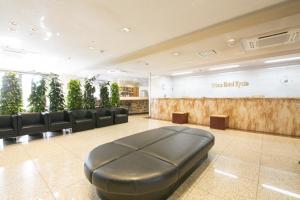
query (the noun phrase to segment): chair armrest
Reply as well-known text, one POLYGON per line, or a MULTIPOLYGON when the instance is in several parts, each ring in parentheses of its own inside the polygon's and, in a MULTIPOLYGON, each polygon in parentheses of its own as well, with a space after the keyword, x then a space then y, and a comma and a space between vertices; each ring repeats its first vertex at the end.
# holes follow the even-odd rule
POLYGON ((67 121, 71 121, 71 120, 70 117, 71 119, 69 112, 67 111, 63 111, 64 113, 64 119, 67 121))
POLYGON ((85 117, 88 118, 92 118, 93 113, 91 111, 87 110, 85 114, 85 117))
POLYGON ((22 116, 23 115, 19 114, 15 116, 17 116, 17 123, 18 131, 21 131, 22 127, 22 116))
POLYGON ((14 130, 18 130, 18 115, 13 115, 11 116, 12 120, 12 126, 14 130))
POLYGON ((86 117, 91 119, 95 120, 95 115, 96 115, 94 111, 88 110, 87 113, 86 117))
POLYGON ((69 118, 72 125, 72 127, 75 123, 75 119, 72 111, 68 111, 69 118))
POLYGON ((90 109, 92 110, 88 110, 88 112, 92 112, 90 113, 94 114, 98 112, 94 109, 90 109))
POLYGON ((93 118, 96 119, 98 116, 99 115, 96 109, 91 110, 88 112, 91 112, 93 118))
POLYGON ((106 116, 112 116, 113 114, 113 112, 112 111, 107 109, 105 113, 106 116))
POLYGON ((114 118, 117 113, 116 109, 109 109, 109 112, 111 113, 111 117, 112 115, 114 118))
POLYGON ((128 116, 128 109, 124 108, 119 108, 121 114, 127 114, 128 116))
POLYGON ((120 108, 115 108, 111 111, 115 113, 113 114, 121 114, 121 112, 120 108))
POLYGON ((46 112, 42 113, 40 113, 41 115, 41 122, 47 126, 48 126, 49 122, 49 114, 46 112))

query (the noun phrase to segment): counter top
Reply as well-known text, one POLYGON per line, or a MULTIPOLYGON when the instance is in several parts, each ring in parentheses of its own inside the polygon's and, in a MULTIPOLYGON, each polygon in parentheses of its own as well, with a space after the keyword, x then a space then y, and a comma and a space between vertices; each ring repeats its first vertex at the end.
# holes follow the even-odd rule
POLYGON ((230 117, 227 115, 210 115, 210 117, 224 118, 230 117))
POLYGON ((148 100, 148 97, 120 97, 121 102, 123 100, 148 100))
POLYGON ((193 97, 176 97, 172 98, 151 98, 151 100, 197 100, 201 99, 202 100, 217 99, 223 100, 221 99, 244 100, 248 100, 267 99, 273 100, 275 99, 279 100, 283 99, 296 100, 300 100, 300 97, 201 97, 197 98, 193 97))

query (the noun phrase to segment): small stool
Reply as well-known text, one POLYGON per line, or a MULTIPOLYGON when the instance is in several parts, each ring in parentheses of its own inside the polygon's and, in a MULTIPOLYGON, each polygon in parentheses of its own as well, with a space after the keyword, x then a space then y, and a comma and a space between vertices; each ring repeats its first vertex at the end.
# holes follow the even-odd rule
POLYGON ((188 113, 186 112, 175 112, 173 113, 172 114, 172 123, 183 124, 188 123, 188 113))
POLYGON ((210 118, 210 128, 218 129, 223 130, 224 130, 229 127, 229 116, 227 115, 211 115, 210 118))

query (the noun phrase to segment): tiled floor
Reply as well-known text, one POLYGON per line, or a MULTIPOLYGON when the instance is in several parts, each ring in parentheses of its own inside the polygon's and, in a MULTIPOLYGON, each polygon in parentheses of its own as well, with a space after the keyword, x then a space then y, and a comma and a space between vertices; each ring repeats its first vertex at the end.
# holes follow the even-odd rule
MULTIPOLYGON (((266 199, 270 200, 289 199, 300 199, 300 163, 300 139, 296 139, 231 130, 221 131, 193 125, 188 125, 209 130, 216 136, 216 142, 209 154, 209 159, 192 174, 176 191, 168 200, 228 200, 237 200, 266 199)), ((26 137, 23 143, 0 146, 0 199, 15 199, 19 200, 30 199, 98 199, 95 190, 84 176, 83 169, 84 158, 89 151, 98 145, 145 130, 163 126, 170 125, 170 122, 146 119, 145 116, 132 116, 127 124, 116 125, 104 128, 41 139, 26 142, 26 137)))

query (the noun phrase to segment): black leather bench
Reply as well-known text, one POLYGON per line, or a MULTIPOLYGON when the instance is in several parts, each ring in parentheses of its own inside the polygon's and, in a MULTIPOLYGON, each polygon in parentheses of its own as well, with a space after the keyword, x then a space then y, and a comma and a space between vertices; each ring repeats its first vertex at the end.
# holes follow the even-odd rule
POLYGON ((170 126, 151 130, 126 137, 97 147, 90 152, 84 165, 85 174, 89 181, 97 187, 98 194, 102 199, 115 200, 158 200, 165 199, 198 167, 201 162, 207 158, 208 151, 214 145, 214 136, 210 133, 204 130, 178 126, 170 126))

